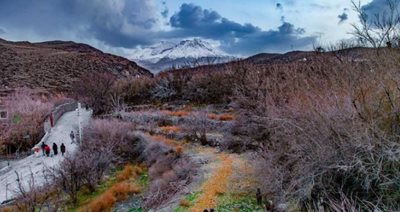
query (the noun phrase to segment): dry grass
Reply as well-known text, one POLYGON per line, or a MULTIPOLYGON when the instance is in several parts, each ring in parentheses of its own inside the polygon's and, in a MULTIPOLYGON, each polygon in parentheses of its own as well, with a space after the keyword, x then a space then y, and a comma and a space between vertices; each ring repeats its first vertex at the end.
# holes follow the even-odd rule
POLYGON ((220 168, 216 169, 213 175, 206 181, 202 187, 202 194, 198 199, 195 204, 190 210, 196 212, 200 212, 207 208, 214 208, 217 204, 216 200, 218 195, 224 194, 227 188, 230 176, 232 175, 233 161, 232 156, 224 154, 219 155, 220 164, 220 168))
POLYGON ((135 178, 136 177, 143 172, 141 167, 129 164, 127 165, 126 165, 122 171, 117 175, 117 179, 119 182, 127 180, 131 178, 135 178))
POLYGON ((234 115, 230 114, 222 114, 219 116, 219 120, 222 121, 231 121, 235 119, 234 115))
POLYGON ((111 211, 112 208, 116 202, 126 200, 129 196, 130 195, 140 193, 141 189, 137 186, 127 182, 120 182, 115 184, 107 190, 101 195, 90 202, 87 206, 80 210, 78 211, 88 211, 92 212, 105 211, 111 211))
POLYGON ((163 133, 177 133, 181 131, 181 129, 179 127, 175 126, 165 126, 160 128, 163 133))
POLYGON ((124 167, 124 169, 116 176, 117 182, 109 188, 102 194, 91 201, 87 205, 77 211, 88 211, 92 212, 103 211, 110 211, 116 202, 125 200, 131 195, 140 193, 141 191, 140 187, 130 181, 135 178, 144 171, 140 166, 138 166, 129 164, 124 167))
POLYGON ((152 135, 148 134, 147 136, 148 136, 153 140, 157 142, 159 142, 165 144, 167 146, 172 147, 176 147, 178 144, 175 140, 164 137, 166 136, 158 135, 152 135))
POLYGON ((189 112, 184 110, 181 110, 177 111, 161 111, 165 114, 171 116, 181 117, 185 117, 185 116, 189 115, 189 112))
POLYGON ((211 113, 210 115, 209 113, 207 117, 210 119, 214 120, 218 120, 218 115, 214 113, 211 113))
POLYGON ((184 199, 179 202, 179 206, 187 208, 188 206, 189 208, 191 204, 188 200, 184 199))
POLYGON ((207 117, 210 119, 214 120, 227 121, 231 121, 235 119, 234 115, 232 114, 220 114, 220 115, 213 113, 209 114, 207 117))
POLYGON ((18 211, 16 207, 12 206, 6 206, 8 207, 0 208, 0 212, 11 212, 18 211))

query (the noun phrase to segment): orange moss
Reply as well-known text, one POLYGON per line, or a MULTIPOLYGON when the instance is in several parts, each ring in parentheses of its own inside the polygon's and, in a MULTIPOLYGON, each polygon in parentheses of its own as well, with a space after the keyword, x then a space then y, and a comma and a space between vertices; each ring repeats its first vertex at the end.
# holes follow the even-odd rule
POLYGON ((140 188, 127 182, 120 182, 115 184, 107 190, 101 195, 90 202, 83 210, 78 210, 81 211, 89 211, 93 212, 104 211, 111 211, 112 208, 117 201, 127 200, 126 199, 130 196, 128 195, 140 193, 140 188))
POLYGON ((164 114, 171 116, 183 117, 189 115, 189 112, 188 112, 184 110, 180 110, 178 111, 163 111, 164 114))
POLYGON ((214 113, 212 113, 208 115, 208 118, 214 120, 226 121, 230 121, 234 120, 235 116, 234 118, 234 115, 230 114, 223 114, 219 115, 214 113))
POLYGON ((128 179, 132 177, 136 177, 137 172, 136 174, 135 167, 133 165, 127 164, 129 165, 126 165, 122 171, 117 175, 117 180, 120 182, 128 179))
POLYGON ((189 207, 190 206, 190 202, 188 200, 184 199, 180 201, 179 205, 182 207, 189 207))
POLYGON ((116 202, 116 198, 112 195, 113 194, 108 192, 101 195, 101 196, 90 202, 85 211, 97 212, 102 211, 111 211, 111 209, 115 203, 116 202))
POLYGON ((218 119, 218 115, 214 113, 210 114, 207 116, 209 119, 216 120, 218 119))
POLYGON ((129 164, 124 167, 124 168, 117 176, 116 178, 118 182, 110 187, 99 196, 90 201, 87 205, 79 209, 78 211, 87 212, 110 211, 116 202, 120 201, 125 200, 131 195, 140 193, 141 191, 140 187, 136 185, 131 183, 132 179, 137 177, 139 174, 143 173, 143 167, 129 164))
POLYGON ((164 133, 177 133, 181 131, 181 129, 179 127, 175 126, 163 126, 165 127, 161 127, 161 131, 164 133))
POLYGON ((212 177, 211 177, 203 184, 202 189, 202 194, 197 200, 195 204, 190 211, 199 212, 204 211, 204 208, 214 208, 217 204, 216 200, 218 195, 224 194, 228 184, 229 178, 232 174, 233 160, 231 156, 222 153, 219 157, 220 163, 220 168, 216 169, 212 177))
POLYGON ((219 116, 219 120, 222 121, 230 121, 234 120, 234 115, 230 114, 222 114, 219 116))

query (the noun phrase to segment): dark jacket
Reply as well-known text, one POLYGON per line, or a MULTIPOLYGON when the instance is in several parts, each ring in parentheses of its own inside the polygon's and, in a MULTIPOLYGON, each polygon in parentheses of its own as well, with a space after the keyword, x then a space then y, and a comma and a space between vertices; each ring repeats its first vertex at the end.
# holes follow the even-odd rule
POLYGON ((56 143, 53 143, 52 150, 53 148, 54 155, 57 155, 58 153, 58 147, 56 143))
POLYGON ((62 153, 66 153, 65 152, 66 149, 64 144, 62 144, 60 148, 62 153))

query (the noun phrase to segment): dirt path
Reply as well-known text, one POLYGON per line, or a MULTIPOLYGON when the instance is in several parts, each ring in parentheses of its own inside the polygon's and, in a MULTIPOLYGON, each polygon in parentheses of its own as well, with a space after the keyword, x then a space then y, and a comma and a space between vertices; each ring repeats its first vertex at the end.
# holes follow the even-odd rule
POLYGON ((186 148, 185 152, 190 156, 194 163, 198 165, 198 174, 194 177, 192 181, 183 191, 178 194, 168 203, 154 211, 163 211, 167 212, 175 211, 179 212, 184 211, 197 212, 201 212, 205 209, 216 208, 219 202, 219 198, 224 195, 229 196, 233 194, 253 192, 255 183, 253 166, 249 165, 247 160, 243 155, 231 154, 218 151, 214 148, 194 145, 186 148), (186 200, 188 196, 192 196, 194 199, 190 206, 182 207, 182 200, 186 200))

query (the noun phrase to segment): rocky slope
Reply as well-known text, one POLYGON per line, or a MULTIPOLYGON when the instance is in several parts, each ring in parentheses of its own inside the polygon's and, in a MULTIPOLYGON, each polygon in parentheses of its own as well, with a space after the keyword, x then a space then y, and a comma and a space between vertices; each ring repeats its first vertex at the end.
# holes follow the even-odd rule
POLYGON ((131 77, 152 77, 153 75, 147 70, 139 66, 135 63, 122 57, 104 53, 88 45, 72 42, 54 41, 38 43, 22 42, 11 42, 0 39, 0 90, 5 89, 10 89, 23 86, 35 88, 42 88, 52 91, 66 91, 70 90, 74 82, 84 75, 95 72, 108 72, 120 78, 131 77))

